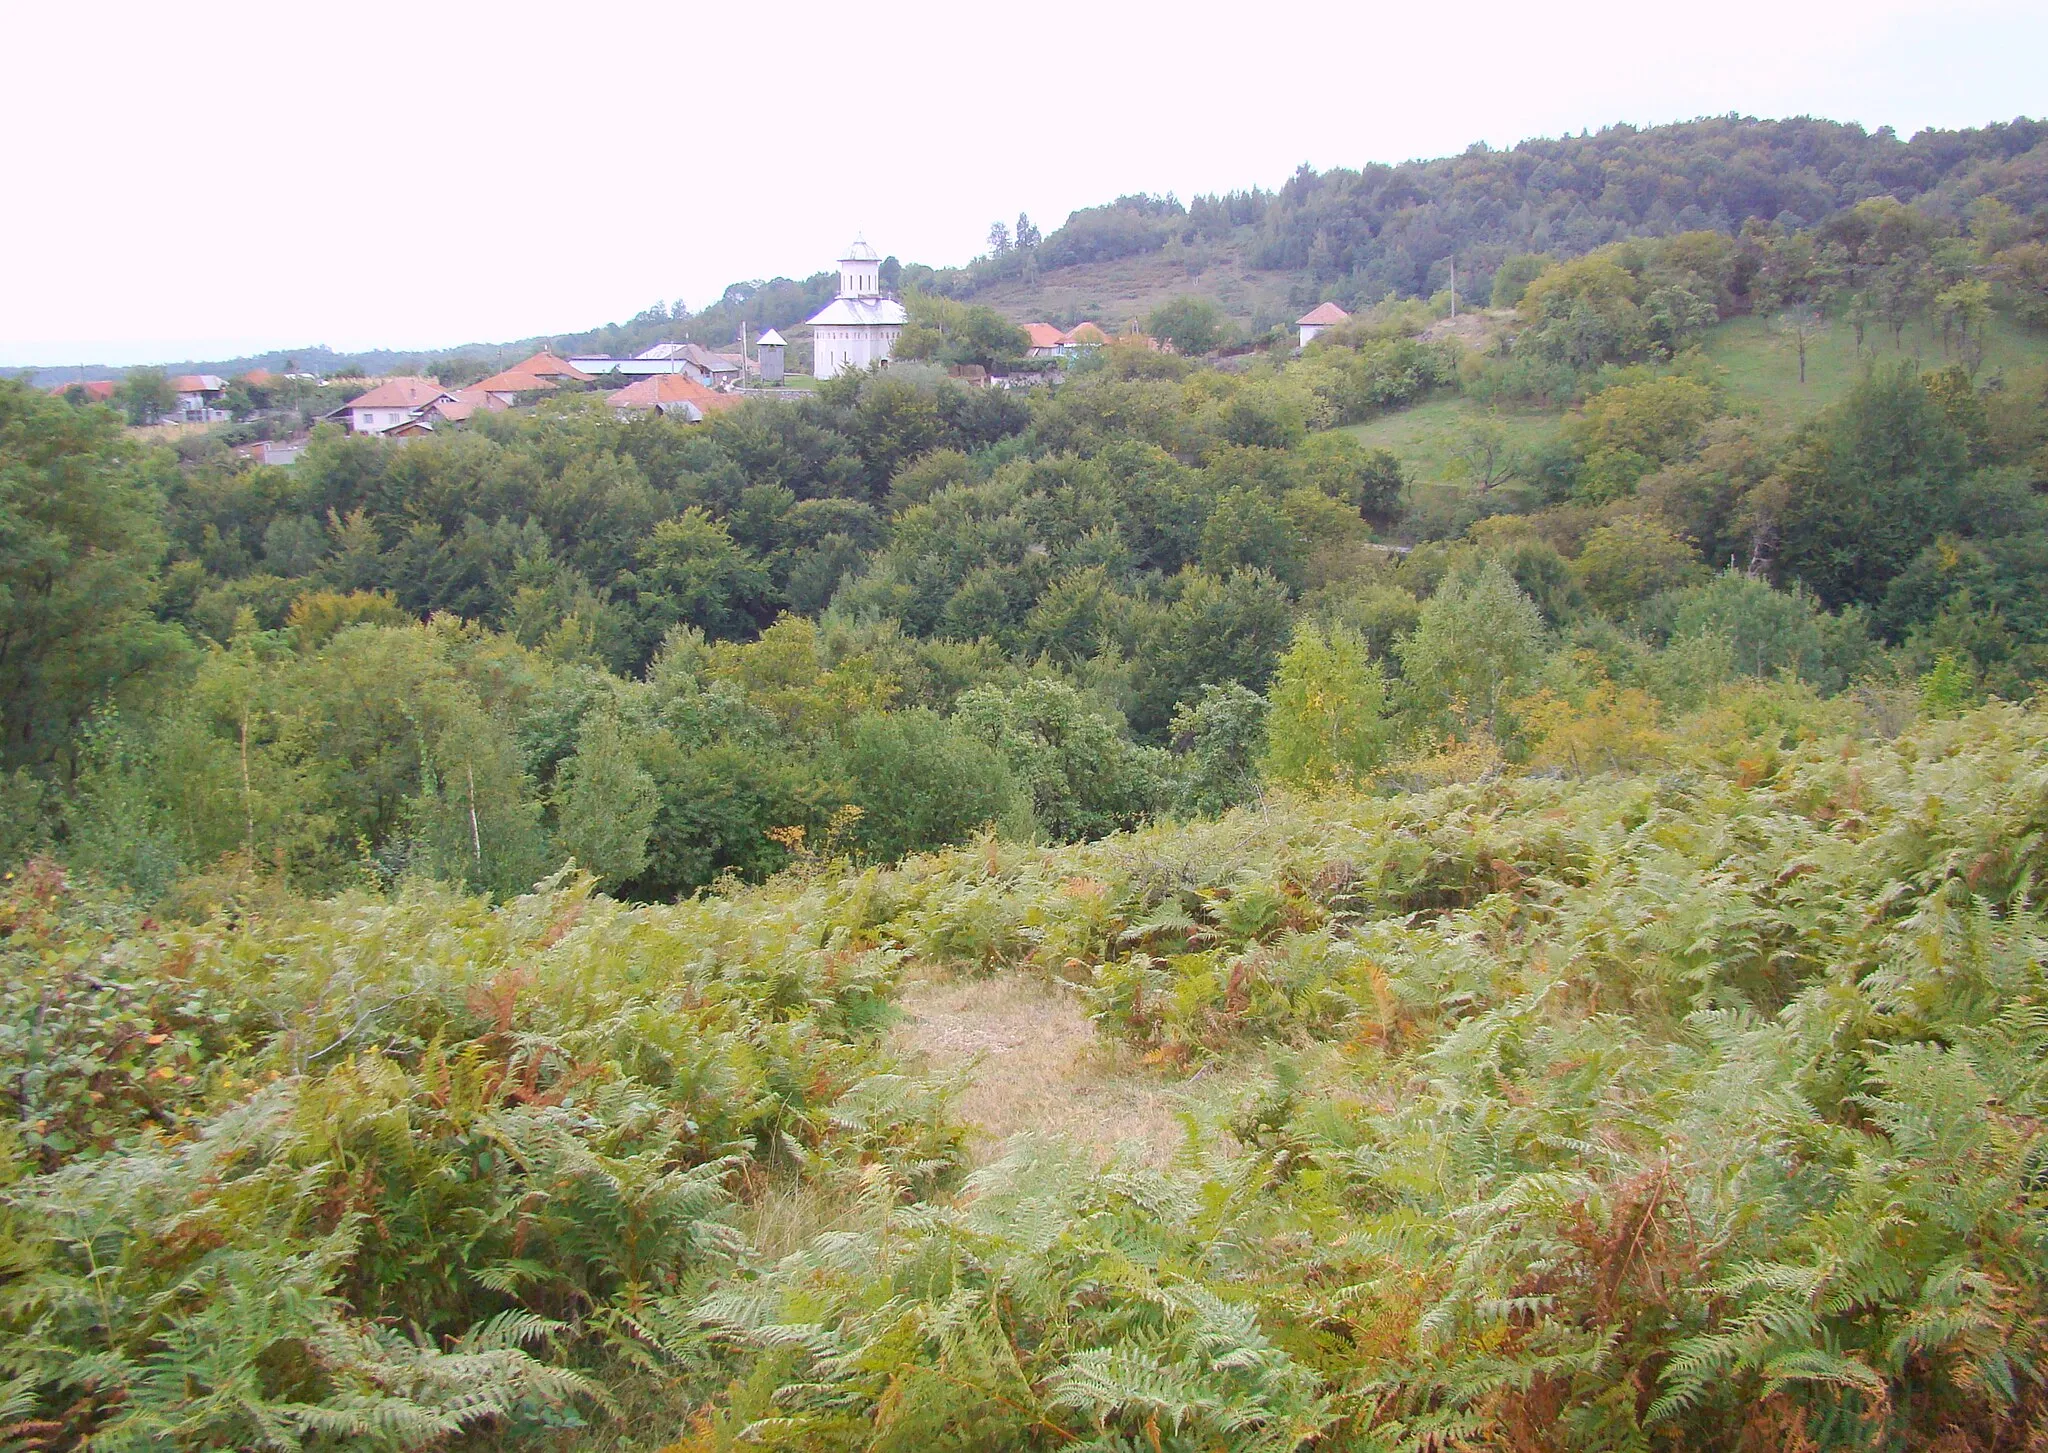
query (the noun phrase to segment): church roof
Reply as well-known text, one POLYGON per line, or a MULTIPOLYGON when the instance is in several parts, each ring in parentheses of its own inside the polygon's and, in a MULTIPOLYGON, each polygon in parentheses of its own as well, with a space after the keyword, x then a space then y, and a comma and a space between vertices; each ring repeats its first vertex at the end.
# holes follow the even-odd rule
POLYGON ((1350 315, 1335 303, 1326 301, 1298 320, 1298 326, 1334 325, 1346 321, 1350 315))
POLYGON ((786 346, 786 342, 776 330, 770 329, 761 335, 756 341, 756 346, 764 346, 781 347, 786 346))
POLYGON ((840 259, 840 261, 879 261, 878 255, 863 237, 857 237, 840 259))
POLYGON ((874 297, 838 297, 807 321, 813 326, 901 326, 907 322, 907 312, 901 303, 893 299, 874 297))

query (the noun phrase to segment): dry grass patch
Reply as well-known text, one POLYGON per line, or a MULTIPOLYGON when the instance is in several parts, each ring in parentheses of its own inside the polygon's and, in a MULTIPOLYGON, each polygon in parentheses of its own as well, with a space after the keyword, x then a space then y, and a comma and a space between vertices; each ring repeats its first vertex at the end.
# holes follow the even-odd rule
POLYGON ((1181 1096, 1149 1079, 1119 1047, 1103 1043, 1069 992, 1019 975, 909 985, 898 1004, 908 1018, 896 1030, 900 1043, 940 1072, 966 1068, 969 1082, 956 1107, 962 1120, 976 1129, 971 1148, 977 1159, 986 1159, 1009 1137, 1025 1130, 1057 1135, 1092 1148, 1102 1160, 1121 1145, 1137 1144, 1148 1162, 1164 1165, 1185 1140, 1177 1115, 1181 1096))

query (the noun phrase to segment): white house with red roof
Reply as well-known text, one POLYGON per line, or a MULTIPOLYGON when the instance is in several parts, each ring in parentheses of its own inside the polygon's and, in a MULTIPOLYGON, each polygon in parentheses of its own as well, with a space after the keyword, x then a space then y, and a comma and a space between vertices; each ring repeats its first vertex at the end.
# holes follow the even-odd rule
POLYGON ((227 390, 227 380, 218 376, 208 374, 176 376, 167 381, 178 399, 170 418, 177 422, 200 423, 224 422, 230 417, 227 411, 217 407, 227 390))
POLYGON ((882 294, 879 282, 880 259, 864 239, 857 238, 839 261, 840 281, 838 296, 809 320, 813 341, 813 374, 821 380, 887 362, 907 320, 907 312, 901 302, 882 294))
POLYGON ((381 435, 420 418, 424 411, 436 403, 457 401, 455 393, 432 379, 413 376, 401 376, 384 380, 364 394, 351 400, 326 417, 344 420, 352 433, 381 435))
POLYGON ((1311 341, 1329 328, 1347 321, 1350 315, 1335 303, 1326 301, 1297 320, 1300 347, 1306 347, 1311 341))
POLYGON ((1019 325, 1027 340, 1027 356, 1033 358, 1048 358, 1064 356, 1071 349, 1067 333, 1056 326, 1040 322, 1031 322, 1019 325))

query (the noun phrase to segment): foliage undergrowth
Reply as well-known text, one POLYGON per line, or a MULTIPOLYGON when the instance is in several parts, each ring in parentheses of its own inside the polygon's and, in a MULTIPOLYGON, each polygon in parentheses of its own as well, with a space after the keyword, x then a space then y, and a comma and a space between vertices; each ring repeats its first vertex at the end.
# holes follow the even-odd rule
POLYGON ((1763 686, 1675 730, 1655 771, 1583 778, 1499 775, 1419 792, 1302 797, 1060 849, 984 840, 885 870, 810 865, 754 891, 631 910, 559 881, 501 907, 428 889, 315 903, 235 901, 194 927, 152 924, 43 867, 6 897, 4 1091, 19 1119, 6 1164, 0 1343, 21 1446, 424 1446, 456 1437, 555 1447, 599 1437, 685 1447, 1235 1449, 2039 1447, 2048 1437, 2048 972, 2048 711, 1998 704, 1889 738, 1763 686), (1164 1170, 1025 1136, 966 1178, 942 1091, 892 1063, 877 1035, 904 962, 1042 974, 1082 994, 1100 1029, 1174 1073, 1241 1074, 1245 1092, 1164 1170))

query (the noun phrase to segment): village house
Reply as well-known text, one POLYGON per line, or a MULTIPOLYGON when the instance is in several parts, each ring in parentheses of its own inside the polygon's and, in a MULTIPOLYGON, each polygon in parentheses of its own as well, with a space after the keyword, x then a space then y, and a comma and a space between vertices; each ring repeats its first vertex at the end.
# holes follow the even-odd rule
POLYGON ((175 408, 168 418, 173 421, 185 423, 210 423, 227 421, 230 416, 227 411, 218 407, 226 392, 228 382, 219 376, 204 374, 175 376, 168 382, 177 397, 175 408))
POLYGON ((472 387, 474 391, 487 397, 500 407, 511 407, 523 402, 532 402, 539 394, 555 390, 558 386, 554 380, 524 371, 513 367, 482 380, 472 387))
POLYGON ((236 446, 232 449, 236 457, 271 466, 282 466, 292 464, 304 450, 306 440, 302 437, 288 440, 262 440, 236 446))
POLYGON ((700 422, 710 413, 737 406, 743 401, 739 395, 714 391, 682 372, 646 377, 609 394, 606 400, 621 417, 649 410, 695 423, 700 422))
POLYGON ((813 337, 813 374, 821 380, 887 363, 908 316, 901 302, 881 294, 879 279, 880 262, 874 250, 858 237, 839 261, 840 281, 837 297, 808 321, 813 337))
POLYGON ((384 435, 418 419, 427 408, 443 400, 455 401, 455 394, 432 379, 410 376, 389 378, 325 417, 344 421, 351 433, 384 435))
POLYGON ((56 396, 89 403, 104 404, 113 402, 119 386, 117 382, 112 380, 71 381, 49 387, 48 392, 56 396))
POLYGON ((1335 303, 1326 301, 1298 319, 1299 346, 1305 347, 1327 329, 1347 321, 1350 315, 1335 303))
POLYGON ((572 362, 544 350, 512 366, 512 370, 560 382, 568 381, 581 382, 591 382, 592 375, 579 368, 572 362))
POLYGON ((736 354, 714 352, 692 341, 658 343, 625 363, 639 367, 627 366, 614 371, 652 376, 659 374, 679 374, 707 388, 725 388, 737 383, 744 375, 744 361, 736 354))
POLYGON ((1027 358, 1051 358, 1067 356, 1069 349, 1068 334, 1056 326, 1040 322, 1020 324, 1021 331, 1025 334, 1027 343, 1027 358))
POLYGON ((495 407, 510 407, 567 384, 591 382, 592 374, 544 350, 481 381, 466 391, 487 396, 495 407))
POLYGON ((605 376, 648 377, 672 374, 686 376, 707 387, 725 388, 739 382, 745 371, 740 355, 713 351, 692 342, 663 342, 654 345, 632 358, 623 359, 600 356, 577 356, 567 361, 587 376, 605 376))
POLYGON ((478 412, 499 412, 510 406, 482 389, 473 387, 451 390, 451 397, 435 401, 422 410, 420 420, 432 424, 457 424, 466 422, 478 412))

